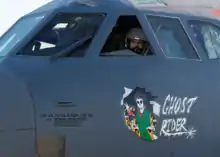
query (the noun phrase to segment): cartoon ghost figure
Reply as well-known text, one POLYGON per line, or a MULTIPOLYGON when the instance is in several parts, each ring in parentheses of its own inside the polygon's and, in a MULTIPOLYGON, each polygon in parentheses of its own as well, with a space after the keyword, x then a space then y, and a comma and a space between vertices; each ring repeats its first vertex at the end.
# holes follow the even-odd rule
POLYGON ((150 92, 146 92, 145 89, 137 87, 125 98, 126 105, 127 105, 127 109, 126 111, 129 112, 132 107, 132 113, 128 114, 128 120, 130 129, 134 132, 140 137, 145 140, 152 141, 156 140, 157 138, 156 134, 155 136, 156 124, 156 120, 153 115, 153 107, 150 103, 150 101, 154 99, 155 97, 151 95, 151 93, 150 92), (129 105, 127 104, 131 104, 132 105, 129 105))

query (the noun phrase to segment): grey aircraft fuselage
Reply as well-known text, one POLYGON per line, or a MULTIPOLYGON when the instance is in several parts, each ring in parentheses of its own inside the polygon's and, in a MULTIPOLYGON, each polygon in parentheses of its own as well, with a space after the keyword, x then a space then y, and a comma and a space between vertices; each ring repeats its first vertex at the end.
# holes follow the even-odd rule
MULTIPOLYGON (((204 52, 195 40, 192 31, 185 25, 186 19, 206 20, 219 26, 219 21, 208 17, 194 16, 173 11, 156 10, 152 7, 139 10, 122 9, 115 7, 115 11, 107 6, 102 8, 81 8, 63 9, 44 12, 49 15, 17 45, 6 55, 1 57, 0 74, 1 99, 0 118, 0 157, 7 157, 56 157, 89 157, 93 156, 104 157, 175 157, 218 157, 220 152, 219 146, 220 130, 219 116, 220 88, 219 60, 209 60, 204 52), (54 13, 57 12, 90 13, 102 12, 108 15, 98 31, 85 56, 81 58, 60 58, 52 62, 49 56, 16 55, 19 50, 38 32, 41 26, 45 25, 54 13), (160 104, 162 110, 167 95, 180 97, 183 101, 184 97, 199 97, 191 109, 189 114, 161 115, 156 118, 158 122, 155 133, 159 138, 155 141, 143 140, 129 130, 124 124, 123 109, 120 103, 126 87, 132 89, 140 87, 150 91, 157 96, 155 101, 160 104), (127 57, 100 57, 99 54, 103 45, 117 19, 121 15, 135 15, 151 39, 156 55, 148 57, 139 56, 127 57), (200 59, 196 60, 172 58, 167 58, 164 54, 146 19, 144 14, 150 14, 162 16, 178 17, 181 21, 197 52, 200 59), (173 136, 160 135, 163 119, 172 118, 187 118, 187 122, 195 128, 196 134, 193 139, 186 139, 185 135, 173 136), (64 120, 69 116, 76 117, 81 115, 87 116, 86 120, 80 119, 72 124, 74 122, 64 120)), ((35 11, 30 16, 42 13, 35 11)))

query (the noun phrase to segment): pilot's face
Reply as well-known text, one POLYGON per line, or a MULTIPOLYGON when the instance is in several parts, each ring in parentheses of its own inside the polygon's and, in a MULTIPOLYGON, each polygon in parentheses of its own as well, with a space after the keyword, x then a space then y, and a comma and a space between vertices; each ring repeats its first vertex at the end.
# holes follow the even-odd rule
POLYGON ((149 44, 145 41, 138 39, 132 38, 134 39, 129 39, 129 49, 138 54, 143 54, 144 52, 147 48, 149 44))
POLYGON ((130 48, 135 49, 135 48, 142 49, 143 49, 144 45, 144 42, 141 40, 135 39, 131 39, 130 46, 130 48))

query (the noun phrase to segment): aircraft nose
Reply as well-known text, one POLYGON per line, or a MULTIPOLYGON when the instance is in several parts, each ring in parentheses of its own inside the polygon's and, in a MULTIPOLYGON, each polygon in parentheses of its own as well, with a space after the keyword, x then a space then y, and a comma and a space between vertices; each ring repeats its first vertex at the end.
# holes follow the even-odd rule
POLYGON ((34 115, 33 104, 31 98, 30 93, 24 80, 23 80, 11 70, 0 66, 0 135, 2 133, 1 132, 12 131, 28 129, 33 129, 34 127, 34 119, 33 121, 34 115))
POLYGON ((4 66, 6 64, 1 64, 0 67, 0 140, 0 156, 34 156, 33 152, 35 152, 35 147, 34 142, 35 138, 34 133, 34 114, 32 103, 28 89, 25 83, 18 75, 8 68, 4 66), (22 143, 20 145, 17 143, 22 143))

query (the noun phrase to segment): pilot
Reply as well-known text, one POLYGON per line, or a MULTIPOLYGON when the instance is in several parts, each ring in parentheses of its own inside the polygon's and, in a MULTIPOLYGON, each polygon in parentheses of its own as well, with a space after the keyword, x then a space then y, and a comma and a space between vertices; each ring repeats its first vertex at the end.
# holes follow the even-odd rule
POLYGON ((149 43, 146 38, 144 33, 141 28, 133 28, 127 33, 125 41, 125 47, 135 53, 139 55, 147 55, 149 48, 149 43))
POLYGON ((126 35, 125 40, 125 45, 124 43, 125 49, 120 50, 111 52, 110 55, 142 55, 148 55, 149 49, 150 49, 150 45, 145 36, 144 33, 141 28, 131 28, 126 35))

